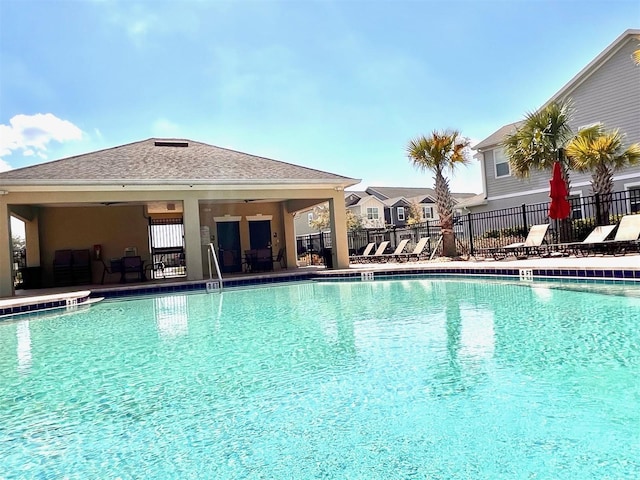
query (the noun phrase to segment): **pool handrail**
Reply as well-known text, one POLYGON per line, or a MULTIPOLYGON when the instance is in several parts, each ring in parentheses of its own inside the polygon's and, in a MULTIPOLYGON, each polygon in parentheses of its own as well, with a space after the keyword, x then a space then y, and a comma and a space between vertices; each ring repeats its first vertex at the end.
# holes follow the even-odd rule
POLYGON ((220 269, 219 264, 213 243, 209 243, 209 248, 210 254, 208 255, 209 271, 210 280, 213 280, 212 271, 211 258, 213 258, 217 274, 218 279, 220 286, 220 292, 223 286, 223 282, 220 269))

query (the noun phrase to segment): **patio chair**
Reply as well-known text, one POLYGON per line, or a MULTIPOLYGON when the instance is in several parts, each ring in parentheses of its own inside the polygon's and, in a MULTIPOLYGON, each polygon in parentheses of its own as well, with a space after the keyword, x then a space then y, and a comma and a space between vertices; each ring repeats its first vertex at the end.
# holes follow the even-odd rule
POLYGON ((57 286, 65 286, 72 285, 73 281, 73 274, 72 267, 73 257, 72 250, 68 249, 56 250, 54 254, 53 267, 54 284, 57 286))
POLYGON ((100 259, 103 267, 103 270, 101 278, 101 284, 104 284, 106 275, 109 274, 120 274, 121 276, 122 270, 122 262, 120 258, 112 258, 108 266, 103 259, 100 259))
POLYGON ((90 252, 87 248, 82 250, 72 250, 72 276, 74 285, 81 284, 89 284, 92 282, 91 265, 91 257, 90 252))
POLYGON ((399 243, 393 253, 387 254, 383 254, 380 259, 382 261, 388 262, 388 261, 396 259, 397 257, 403 253, 405 248, 409 241, 409 239, 404 239, 399 242, 399 243))
POLYGON ((624 216, 620 219, 616 233, 612 240, 607 240, 594 244, 594 248, 600 249, 603 253, 620 254, 625 254, 629 251, 638 251, 640 232, 640 214, 630 214, 624 216))
POLYGON ((511 243, 505 246, 484 250, 493 255, 494 259, 499 260, 503 259, 511 254, 518 258, 527 258, 529 255, 534 254, 540 255, 544 249, 543 244, 550 224, 545 224, 533 225, 530 229, 528 234, 524 242, 511 243))
POLYGON ((384 241, 382 242, 381 242, 374 254, 364 257, 366 262, 380 261, 383 258, 385 250, 386 250, 390 242, 388 241, 384 241))
POLYGON ((413 251, 405 254, 400 254, 396 256, 398 261, 420 260, 425 254, 425 249, 430 241, 430 237, 422 237, 415 246, 413 251))
POLYGON ((146 279, 144 268, 144 263, 140 256, 126 256, 121 258, 121 277, 120 279, 121 283, 126 283, 128 279, 127 275, 135 275, 135 279, 141 281, 145 281, 146 279))
POLYGON ((278 252, 277 256, 274 257, 273 260, 274 263, 280 263, 280 268, 282 269, 286 268, 287 264, 286 259, 286 251, 285 247, 281 247, 278 252))
POLYGON ((357 263, 362 263, 362 259, 365 257, 370 256, 375 246, 375 242, 370 242, 365 248, 362 254, 360 255, 354 255, 350 257, 350 262, 357 263))

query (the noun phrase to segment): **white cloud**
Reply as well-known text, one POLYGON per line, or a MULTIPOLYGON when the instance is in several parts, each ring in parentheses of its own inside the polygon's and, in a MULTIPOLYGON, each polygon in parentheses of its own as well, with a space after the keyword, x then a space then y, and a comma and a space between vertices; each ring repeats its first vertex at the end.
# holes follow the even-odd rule
POLYGON ((9 164, 1 159, 0 160, 0 172, 11 170, 12 168, 9 164))
POLYGON ((79 128, 69 121, 60 119, 51 113, 43 114, 38 113, 34 115, 19 114, 11 118, 8 125, 0 124, 0 163, 0 169, 3 165, 9 165, 1 158, 12 154, 16 151, 20 151, 25 156, 31 156, 36 155, 43 159, 47 159, 47 146, 53 141, 61 143, 82 139, 83 133, 79 128))

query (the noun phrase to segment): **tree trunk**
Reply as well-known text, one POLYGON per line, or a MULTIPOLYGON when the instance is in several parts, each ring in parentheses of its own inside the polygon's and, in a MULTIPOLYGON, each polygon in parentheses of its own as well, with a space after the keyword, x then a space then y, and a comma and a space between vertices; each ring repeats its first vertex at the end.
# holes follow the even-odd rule
POLYGON ((613 174, 609 167, 603 164, 599 164, 596 168, 592 175, 592 189, 595 194, 599 194, 598 210, 597 217, 602 225, 606 225, 610 224, 609 212, 611 207, 612 200, 613 182, 612 178, 613 174))
POLYGON ((440 171, 436 171, 435 180, 436 205, 440 216, 440 223, 442 238, 443 255, 447 257, 457 257, 455 235, 453 228, 453 213, 452 202, 449 189, 448 181, 444 177, 440 171))

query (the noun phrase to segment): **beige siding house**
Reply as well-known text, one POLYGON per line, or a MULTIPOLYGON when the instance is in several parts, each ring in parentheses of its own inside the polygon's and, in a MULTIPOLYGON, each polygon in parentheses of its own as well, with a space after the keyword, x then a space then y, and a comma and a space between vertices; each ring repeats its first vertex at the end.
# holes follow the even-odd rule
MULTIPOLYGON (((627 144, 640 142, 640 67, 633 62, 632 54, 640 45, 640 30, 627 30, 553 96, 545 105, 557 100, 571 99, 575 110, 571 127, 574 131, 595 123, 601 123, 608 129, 616 128, 624 133, 627 144)), ((526 203, 548 202, 550 172, 533 171, 529 179, 519 179, 511 174, 508 161, 500 145, 506 134, 511 133, 518 126, 517 122, 502 127, 474 147, 478 151, 477 158, 482 163, 484 198, 467 207, 476 212, 516 206, 526 203)), ((632 167, 616 172, 614 179, 616 191, 640 189, 640 167, 632 167)), ((590 174, 571 173, 572 196, 577 200, 582 196, 591 195, 590 174)))
POLYGON ((187 280, 209 279, 207 245, 213 242, 225 272, 241 271, 243 251, 254 248, 271 247, 275 253, 284 248, 288 266, 295 266, 295 235, 293 223, 294 213, 326 201, 330 207, 334 267, 348 267, 344 194, 344 189, 359 182, 359 180, 189 140, 153 138, 138 142, 46 163, 0 173, 0 258, 0 297, 13 295, 10 217, 14 216, 25 222, 28 267, 39 268, 43 287, 54 286, 53 264, 56 250, 91 250, 93 258, 91 283, 100 283, 103 269, 102 260, 121 257, 133 249, 149 265, 153 263, 153 247, 150 237, 151 226, 166 219, 181 225, 182 260, 187 280), (100 260, 95 250, 100 249, 100 260))

